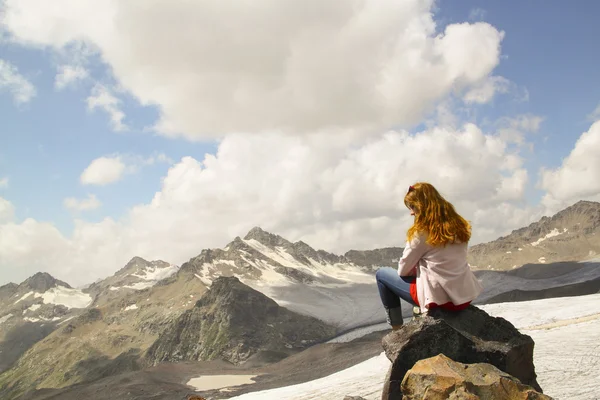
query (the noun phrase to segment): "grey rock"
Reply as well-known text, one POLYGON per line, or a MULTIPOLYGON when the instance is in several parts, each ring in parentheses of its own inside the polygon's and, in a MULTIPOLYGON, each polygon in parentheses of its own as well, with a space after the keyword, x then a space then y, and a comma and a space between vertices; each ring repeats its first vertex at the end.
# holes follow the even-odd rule
POLYGON ((392 363, 386 378, 382 395, 383 400, 402 399, 401 383, 407 372, 420 360, 443 354, 455 361, 463 363, 487 363, 519 379, 521 383, 531 386, 542 394, 542 390, 537 381, 533 360, 534 340, 529 336, 521 333, 508 321, 499 317, 492 317, 474 305, 460 312, 450 312, 439 309, 430 310, 427 315, 406 324, 399 330, 391 332, 383 338, 382 343, 387 357, 392 363))

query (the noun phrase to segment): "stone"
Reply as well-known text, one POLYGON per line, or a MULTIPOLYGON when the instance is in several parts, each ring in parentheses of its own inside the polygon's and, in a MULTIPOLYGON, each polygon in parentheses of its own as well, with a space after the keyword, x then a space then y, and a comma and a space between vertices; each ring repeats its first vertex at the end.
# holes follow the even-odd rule
POLYGON ((345 396, 343 400, 366 400, 363 397, 359 396, 345 396))
POLYGON ((431 310, 420 318, 411 320, 400 329, 389 333, 381 341, 387 357, 392 363, 386 377, 382 394, 382 400, 393 400, 402 399, 401 383, 405 375, 418 361, 442 354, 455 361, 468 364, 479 363, 487 363, 516 378, 523 384, 531 386, 538 392, 544 393, 538 383, 533 362, 534 340, 529 336, 521 333, 508 321, 499 317, 492 317, 482 310, 472 305, 459 312, 452 312, 437 308, 431 310))
POLYGON ((552 400, 549 396, 537 392, 530 386, 522 384, 519 380, 488 363, 465 364, 456 362, 440 353, 440 355, 419 361, 406 373, 401 386, 404 400, 443 400, 447 399, 476 400, 490 399, 499 400, 552 400))

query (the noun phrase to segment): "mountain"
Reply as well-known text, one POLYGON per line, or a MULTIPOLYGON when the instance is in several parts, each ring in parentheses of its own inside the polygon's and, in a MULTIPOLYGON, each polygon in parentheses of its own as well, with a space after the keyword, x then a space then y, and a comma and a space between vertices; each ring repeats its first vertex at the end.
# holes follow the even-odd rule
POLYGON ((239 364, 260 353, 268 355, 269 359, 282 358, 333 336, 337 329, 314 318, 297 314, 279 306, 276 302, 259 292, 245 285, 236 277, 218 277, 212 284, 210 290, 201 297, 193 308, 185 312, 168 328, 164 331, 148 351, 147 358, 154 364, 165 361, 173 362, 221 359, 235 364, 239 364))
POLYGON ((91 303, 91 297, 79 290, 73 288, 66 283, 56 279, 47 273, 37 273, 18 285, 11 283, 0 288, 0 372, 5 371, 29 348, 52 332, 60 323, 65 321, 77 314, 91 303))
MULTIPOLYGON (((337 328, 341 330, 382 319, 380 309, 375 300, 377 295, 373 273, 378 265, 369 263, 370 258, 378 262, 400 256, 389 250, 350 253, 350 257, 336 255, 312 248, 304 242, 291 242, 257 227, 250 230, 244 238, 237 237, 223 249, 205 249, 179 268, 162 261, 148 261, 135 257, 112 276, 92 284, 79 293, 86 298, 87 309, 75 318, 65 319, 43 334, 43 338, 27 351, 10 370, 0 376, 0 396, 8 398, 33 387, 62 387, 137 368, 148 360, 142 357, 153 344, 154 360, 177 359, 177 349, 168 345, 170 335, 185 325, 186 318, 194 319, 206 311, 206 307, 195 307, 195 303, 217 278, 236 276, 240 282, 261 293, 264 302, 259 308, 272 309, 273 304, 290 309, 277 314, 298 330, 305 331, 290 319, 302 320, 309 326, 318 328, 314 337, 305 332, 299 340, 307 340, 304 346, 337 328), (357 262, 350 261, 352 256, 357 262)), ((260 330, 242 333, 230 329, 255 357, 280 358, 303 344, 294 341, 282 327, 286 341, 272 340, 272 347, 262 348, 256 341, 271 337, 260 330)), ((216 322, 202 325, 206 328, 226 326, 227 314, 235 309, 223 309, 210 317, 216 322)), ((14 296, 15 286, 7 285, 2 291, 14 296)), ((232 357, 226 350, 219 356, 244 358, 241 353, 232 357)), ((275 318, 263 314, 255 320, 275 318)), ((210 335, 210 331, 201 331, 202 335, 210 335)), ((192 326, 185 332, 194 333, 192 326)))
POLYGON ((265 231, 259 227, 253 227, 243 239, 239 236, 222 249, 206 249, 182 265, 176 276, 184 276, 188 279, 196 278, 208 286, 212 284, 213 280, 221 276, 236 276, 243 283, 271 298, 280 305, 300 314, 314 317, 343 330, 377 321, 381 318, 380 306, 375 300, 379 297, 375 283, 374 272, 380 265, 395 265, 402 252, 401 248, 382 249, 363 252, 353 251, 341 256, 314 249, 302 241, 292 243, 281 237, 265 231))
MULTIPOLYGON (((292 242, 255 226, 243 238, 237 237, 222 249, 206 249, 179 267, 160 261, 148 261, 135 257, 115 274, 79 290, 46 274, 37 274, 19 285, 10 284, 0 287, 0 366, 7 370, 0 374, 0 398, 11 400, 34 388, 59 388, 89 382, 143 368, 149 364, 186 360, 212 359, 247 365, 258 365, 278 360, 332 334, 384 321, 384 316, 374 278, 374 271, 381 265, 395 266, 403 251, 398 247, 363 251, 351 250, 342 256, 315 249, 302 241, 292 242), (312 335, 304 327, 314 327, 316 334, 312 335)), ((598 203, 582 202, 558 214, 490 243, 472 247, 469 256, 481 260, 505 260, 507 246, 522 245, 521 256, 540 249, 560 251, 566 240, 568 247, 584 239, 593 245, 597 228, 598 203), (560 226, 564 233, 556 234, 560 226)), ((503 292, 508 299, 531 298, 531 293, 521 294, 523 290, 536 289, 535 297, 543 297, 549 288, 572 285, 556 293, 573 295, 585 281, 596 279, 600 274, 598 264, 575 265, 571 263, 558 266, 538 263, 530 268, 507 272, 479 269, 486 288, 481 301, 501 298, 503 292)), ((573 255, 584 255, 588 248, 580 247, 573 255)), ((586 284, 585 291, 594 290, 595 286, 586 284)), ((411 311, 407 304, 405 314, 411 311)))
POLYGON ((550 217, 546 216, 526 227, 512 231, 509 235, 497 239, 488 243, 480 244, 470 247, 468 259, 473 269, 508 270, 529 263, 547 263, 567 261, 580 261, 595 257, 600 253, 600 202, 580 201, 550 217))
POLYGON ((90 294, 94 299, 94 305, 103 305, 110 301, 123 296, 127 293, 134 293, 141 290, 153 287, 161 281, 173 275, 179 270, 178 266, 160 260, 150 261, 145 260, 139 257, 133 257, 124 267, 108 278, 98 281, 88 286, 84 291, 90 294))
MULTIPOLYGON (((112 276, 91 285, 83 291, 75 291, 86 301, 79 304, 87 308, 77 310, 51 325, 47 323, 33 327, 37 333, 35 344, 28 349, 9 370, 0 375, 0 398, 6 399, 15 398, 33 388, 59 388, 82 382, 94 381, 103 377, 141 368, 140 360, 145 352, 157 339, 160 333, 178 318, 180 314, 194 305, 195 300, 203 294, 206 288, 198 279, 187 280, 174 277, 178 268, 161 261, 148 261, 135 257, 124 267, 112 276), (170 279, 169 284, 165 284, 165 279, 170 279)), ((42 300, 59 288, 63 292, 68 291, 64 286, 60 285, 39 296, 34 292, 23 295, 25 299, 17 303, 27 306, 29 299, 42 300)), ((24 289, 19 289, 11 298, 19 300, 24 289)), ((13 285, 6 287, 3 292, 15 292, 13 285)), ((10 345, 2 341, 1 345, 10 345)), ((74 303, 72 295, 70 303, 74 303)))

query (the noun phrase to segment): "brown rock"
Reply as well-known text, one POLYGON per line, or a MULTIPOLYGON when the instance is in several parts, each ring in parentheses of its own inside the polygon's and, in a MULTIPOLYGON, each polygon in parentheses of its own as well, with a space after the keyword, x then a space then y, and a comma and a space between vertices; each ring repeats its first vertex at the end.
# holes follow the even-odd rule
POLYGON ((479 363, 487 363, 516 378, 522 383, 531 386, 541 394, 542 390, 537 382, 533 358, 534 342, 530 336, 522 334, 508 321, 502 318, 491 316, 477 307, 472 306, 460 312, 450 312, 439 309, 431 310, 427 315, 406 324, 399 330, 393 331, 383 338, 382 344, 388 358, 392 363, 387 375, 382 394, 382 400, 402 400, 401 383, 407 371, 411 369, 417 361, 443 354, 455 361, 468 364, 479 363))
POLYGON ((552 398, 534 390, 531 386, 521 384, 519 380, 487 363, 467 364, 458 363, 441 354, 418 362, 407 372, 401 386, 404 400, 443 400, 447 399, 476 400, 484 399, 505 400, 546 400, 552 398))

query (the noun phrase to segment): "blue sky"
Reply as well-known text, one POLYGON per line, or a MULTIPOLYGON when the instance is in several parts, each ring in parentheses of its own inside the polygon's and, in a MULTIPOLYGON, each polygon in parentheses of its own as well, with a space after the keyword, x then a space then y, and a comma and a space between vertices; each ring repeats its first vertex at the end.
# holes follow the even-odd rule
MULTIPOLYGON (((27 218, 52 223, 67 240, 72 235, 76 218, 91 224, 102 222, 107 217, 115 221, 124 221, 132 207, 150 203, 155 193, 160 192, 169 173, 186 155, 201 162, 207 154, 216 154, 220 140, 234 140, 238 127, 224 128, 225 133, 193 137, 195 126, 189 123, 190 112, 177 110, 178 99, 153 91, 152 82, 143 82, 125 70, 128 65, 119 61, 107 43, 114 43, 98 36, 92 44, 101 50, 86 56, 82 64, 88 75, 59 90, 55 85, 57 66, 72 63, 72 55, 51 28, 46 32, 25 20, 18 28, 7 24, 5 40, 0 42, 0 59, 14 67, 35 89, 35 95, 25 102, 17 103, 8 86, 0 86, 0 178, 9 180, 0 189, 0 197, 14 205, 15 215, 10 222, 18 225, 27 218), (85 185, 79 180, 83 172, 95 158, 116 156, 139 169, 125 175, 115 183, 104 185, 85 185), (124 115, 125 131, 116 131, 107 112, 100 107, 90 110, 86 102, 95 86, 99 83, 110 89, 124 115), (102 203, 97 209, 75 212, 64 207, 65 197, 83 199, 91 193, 102 203), (150 130, 161 118, 161 109, 177 124, 174 129, 181 134, 150 130), (166 161, 143 165, 143 161, 161 154, 166 157, 166 161), (154 97, 159 104, 142 106, 139 99, 154 97)), ((600 104, 600 53, 596 50, 600 27, 596 22, 600 9, 600 2, 582 1, 570 4, 558 1, 518 1, 488 2, 469 0, 454 2, 438 1, 434 13, 438 33, 448 25, 484 21, 505 34, 501 42, 500 60, 487 75, 504 77, 509 83, 505 93, 499 92, 483 104, 461 105, 458 96, 452 104, 453 112, 464 122, 474 122, 488 135, 497 130, 501 119, 526 115, 542 117, 539 131, 525 134, 526 141, 533 144, 533 150, 522 148, 520 153, 529 177, 524 196, 509 201, 525 215, 528 207, 536 208, 547 193, 536 185, 540 168, 559 168, 572 151, 581 134, 589 129, 593 121, 589 116, 600 104)), ((217 93, 207 115, 216 115, 214 121, 198 128, 208 130, 232 122, 214 112, 222 100, 217 93)), ((65 18, 72 22, 72 37, 84 37, 75 12, 65 18)), ((315 222, 301 229, 288 231, 311 237, 321 237, 311 230, 315 222)), ((201 114, 211 98, 198 96, 197 113, 201 114)), ((177 72, 156 87, 162 90, 178 80, 177 72)), ((398 123, 400 127, 416 132, 425 128, 423 123, 409 125, 398 123)), ((178 24, 167 24, 161 28, 170 34, 179 30, 178 24)), ((193 44, 182 43, 182 53, 194 54, 193 44)), ((510 226, 503 226, 491 231, 490 235, 504 233, 510 226)), ((9 9, 17 7, 13 0, 4 0, 3 5, 9 9)), ((42 9, 38 8, 25 15, 44 16, 42 9)), ((237 65, 240 79, 245 79, 243 65, 237 65)), ((423 107, 445 100, 439 97, 423 107)), ((200 75, 204 72, 192 68, 190 73, 200 75)), ((421 115, 422 122, 432 114, 421 115)), ((34 259, 44 258, 43 254, 36 254, 34 259)), ((273 112, 274 118, 285 113, 273 112)), ((473 63, 480 62, 475 53, 473 63)), ((90 30, 89 38, 98 33, 90 30)))

